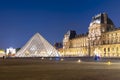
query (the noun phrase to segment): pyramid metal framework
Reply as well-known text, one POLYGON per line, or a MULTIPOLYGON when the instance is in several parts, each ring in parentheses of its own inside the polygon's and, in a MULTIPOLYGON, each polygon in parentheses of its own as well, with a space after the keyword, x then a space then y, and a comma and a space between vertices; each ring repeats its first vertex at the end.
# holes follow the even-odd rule
POLYGON ((38 33, 37 33, 24 45, 26 46, 24 46, 17 52, 15 56, 18 57, 59 57, 60 56, 57 50, 45 39, 38 33))

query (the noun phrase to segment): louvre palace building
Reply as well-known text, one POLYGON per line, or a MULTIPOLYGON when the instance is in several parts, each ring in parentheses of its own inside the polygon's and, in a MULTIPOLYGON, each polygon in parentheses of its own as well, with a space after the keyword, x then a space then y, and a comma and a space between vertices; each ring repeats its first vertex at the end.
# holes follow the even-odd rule
POLYGON ((97 55, 101 57, 120 57, 120 28, 116 28, 114 24, 111 19, 110 19, 106 13, 101 13, 97 15, 93 17, 92 16, 92 20, 88 28, 88 33, 82 34, 76 34, 76 31, 72 30, 70 30, 64 35, 63 42, 63 48, 59 50, 62 56, 93 56, 97 55))

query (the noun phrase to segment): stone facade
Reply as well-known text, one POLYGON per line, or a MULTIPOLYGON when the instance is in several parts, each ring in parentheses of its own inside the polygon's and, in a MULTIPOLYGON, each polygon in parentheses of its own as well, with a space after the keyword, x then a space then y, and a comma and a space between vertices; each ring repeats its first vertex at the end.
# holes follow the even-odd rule
POLYGON ((64 56, 93 56, 98 55, 102 57, 120 57, 120 28, 115 28, 115 27, 112 21, 108 16, 106 13, 101 13, 93 17, 91 22, 88 28, 89 29, 88 33, 85 34, 81 34, 77 35, 75 31, 71 30, 67 32, 64 36, 63 43, 63 49, 60 50, 60 51, 63 57, 64 56))

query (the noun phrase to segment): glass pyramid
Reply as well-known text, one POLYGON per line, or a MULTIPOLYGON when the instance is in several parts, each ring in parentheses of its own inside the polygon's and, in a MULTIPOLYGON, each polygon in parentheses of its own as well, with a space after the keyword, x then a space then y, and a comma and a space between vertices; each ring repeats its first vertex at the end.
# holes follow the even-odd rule
POLYGON ((24 45, 26 46, 24 46, 17 52, 15 56, 18 57, 59 57, 59 54, 57 50, 46 40, 38 33, 37 33, 24 45))

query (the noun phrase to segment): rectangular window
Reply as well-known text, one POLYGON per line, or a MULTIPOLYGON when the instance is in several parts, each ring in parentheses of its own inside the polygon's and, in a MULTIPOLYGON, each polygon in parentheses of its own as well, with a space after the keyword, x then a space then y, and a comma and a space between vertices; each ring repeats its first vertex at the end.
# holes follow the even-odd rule
POLYGON ((106 52, 106 48, 104 48, 104 52, 106 52))
POLYGON ((110 48, 108 48, 108 52, 110 52, 110 48))

